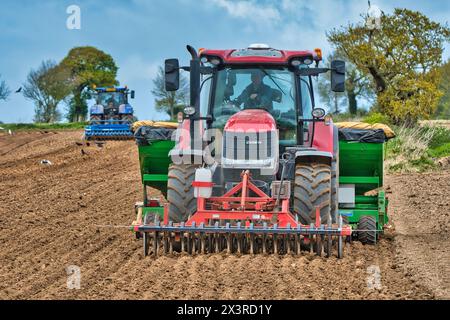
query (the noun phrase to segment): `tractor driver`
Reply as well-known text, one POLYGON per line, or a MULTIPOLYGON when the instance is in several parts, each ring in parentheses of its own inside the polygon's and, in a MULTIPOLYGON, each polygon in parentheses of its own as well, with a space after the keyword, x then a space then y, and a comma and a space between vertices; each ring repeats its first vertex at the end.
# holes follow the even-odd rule
POLYGON ((112 95, 107 101, 107 105, 109 109, 110 106, 111 108, 117 105, 116 102, 116 101, 112 95))
POLYGON ((244 109, 248 109, 264 107, 267 111, 271 112, 273 108, 272 101, 272 91, 271 87, 263 83, 263 79, 264 75, 261 71, 254 71, 251 75, 251 82, 243 91, 233 102, 239 107, 244 102, 244 109))
POLYGON ((113 98, 109 98, 111 99, 108 99, 107 105, 105 109, 105 115, 110 119, 115 119, 117 118, 116 109, 117 108, 116 105, 115 101, 113 98))

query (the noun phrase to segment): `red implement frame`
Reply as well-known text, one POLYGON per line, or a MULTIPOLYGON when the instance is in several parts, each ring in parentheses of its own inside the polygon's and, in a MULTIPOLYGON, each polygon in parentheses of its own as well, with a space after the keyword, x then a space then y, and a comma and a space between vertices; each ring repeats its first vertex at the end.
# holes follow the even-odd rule
MULTIPOLYGON (((302 225, 289 210, 289 199, 281 199, 281 206, 276 206, 276 199, 269 196, 256 186, 250 180, 250 174, 248 170, 242 173, 242 181, 227 192, 223 196, 206 198, 199 197, 197 200, 197 210, 185 224, 186 227, 204 225, 209 225, 211 221, 234 220, 241 221, 243 227, 249 227, 250 224, 257 225, 262 225, 264 222, 271 225, 277 225, 277 229, 290 229, 300 227, 304 230, 321 228, 320 208, 316 208, 316 215, 315 224, 311 225, 302 225), (250 190, 257 196, 249 196, 250 190)), ((338 235, 345 236, 350 236, 352 231, 350 226, 342 226, 338 235)), ((200 182, 194 182, 193 187, 206 187, 211 185, 200 182)), ((168 220, 168 211, 166 207, 164 214, 164 225, 168 220)))

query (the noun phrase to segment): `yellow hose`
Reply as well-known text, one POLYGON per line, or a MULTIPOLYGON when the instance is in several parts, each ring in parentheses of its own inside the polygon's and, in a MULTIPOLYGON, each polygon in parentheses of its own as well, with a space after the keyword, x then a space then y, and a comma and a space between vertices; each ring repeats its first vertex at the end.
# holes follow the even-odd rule
POLYGON ((178 127, 178 123, 176 122, 155 121, 152 120, 143 120, 135 122, 134 122, 132 126, 132 131, 135 132, 139 127, 146 126, 161 128, 175 129, 178 127))
POLYGON ((371 130, 382 129, 384 132, 387 138, 391 138, 395 137, 395 133, 394 132, 390 127, 384 124, 379 123, 371 124, 360 122, 336 122, 338 123, 333 123, 339 128, 359 129, 362 130, 371 130))

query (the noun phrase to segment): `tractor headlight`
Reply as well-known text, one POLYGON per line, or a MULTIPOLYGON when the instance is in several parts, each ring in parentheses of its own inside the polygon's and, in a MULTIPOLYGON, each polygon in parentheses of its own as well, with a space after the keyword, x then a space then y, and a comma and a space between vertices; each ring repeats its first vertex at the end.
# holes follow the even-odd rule
POLYGON ((216 57, 212 57, 210 60, 210 63, 216 66, 219 66, 217 65, 221 64, 221 59, 216 57))
POLYGON ((195 114, 195 108, 191 106, 188 106, 183 109, 184 114, 188 115, 189 116, 195 114))
POLYGON ((320 118, 324 117, 325 113, 325 110, 321 108, 315 108, 312 110, 312 114, 313 118, 320 118))
POLYGON ((291 61, 291 65, 294 67, 295 67, 299 66, 302 62, 302 61, 298 59, 294 59, 291 61))
POLYGON ((220 57, 216 56, 209 56, 205 55, 207 56, 201 56, 200 61, 204 64, 210 63, 213 67, 216 67, 222 64, 222 60, 220 57))

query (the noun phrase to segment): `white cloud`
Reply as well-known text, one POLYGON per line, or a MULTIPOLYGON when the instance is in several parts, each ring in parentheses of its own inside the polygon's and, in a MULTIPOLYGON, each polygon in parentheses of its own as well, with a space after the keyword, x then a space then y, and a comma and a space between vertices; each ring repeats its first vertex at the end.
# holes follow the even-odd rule
POLYGON ((256 21, 262 21, 266 20, 273 21, 278 21, 282 18, 278 9, 270 5, 263 5, 259 4, 255 1, 250 0, 248 1, 240 0, 242 1, 218 0, 211 1, 218 6, 224 9, 233 17, 239 18, 250 19, 256 21))
POLYGON ((367 4, 358 0, 342 1, 319 1, 309 2, 297 0, 287 0, 264 2, 253 0, 213 0, 208 2, 213 4, 217 8, 223 10, 232 18, 239 18, 248 22, 241 27, 242 35, 251 35, 261 42, 268 43, 274 47, 296 49, 311 49, 318 47, 329 49, 329 45, 325 36, 326 31, 350 21, 360 21, 360 14, 367 10, 367 4))

